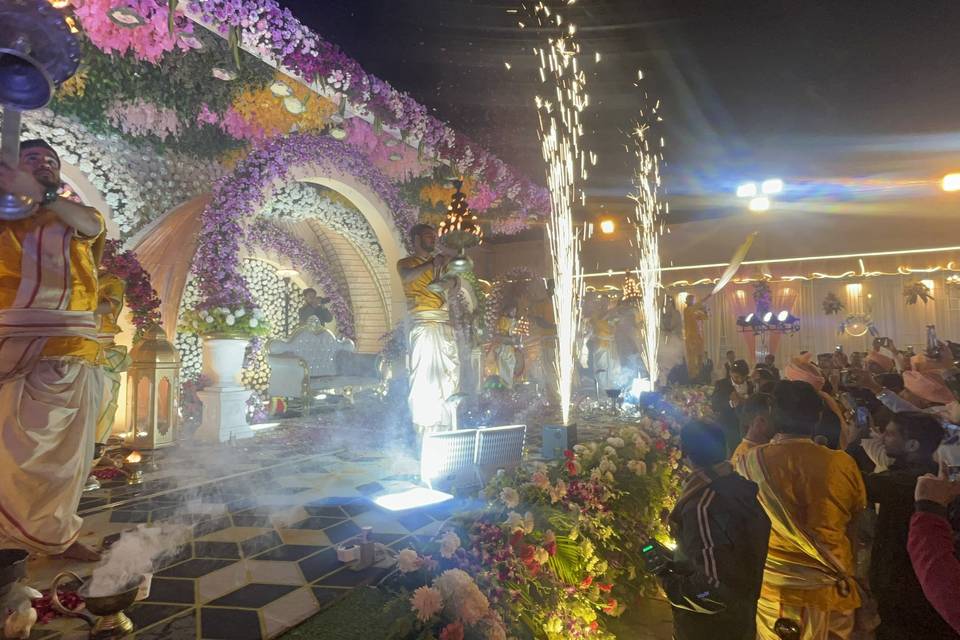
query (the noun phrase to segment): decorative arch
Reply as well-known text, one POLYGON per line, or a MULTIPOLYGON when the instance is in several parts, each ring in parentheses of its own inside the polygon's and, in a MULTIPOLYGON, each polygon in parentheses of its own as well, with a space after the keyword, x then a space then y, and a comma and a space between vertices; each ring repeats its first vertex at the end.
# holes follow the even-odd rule
MULTIPOLYGON (((255 151, 238 165, 234 173, 217 183, 211 201, 202 214, 198 251, 194 261, 194 268, 201 280, 202 299, 200 304, 203 308, 240 305, 253 306, 238 270, 244 225, 250 223, 262 208, 266 199, 279 185, 293 181, 315 183, 336 191, 346 197, 361 212, 375 232, 388 264, 394 263, 402 257, 406 231, 416 222, 417 211, 403 200, 397 187, 356 149, 344 143, 325 136, 310 134, 296 134, 275 139, 255 151)), ((390 316, 396 316, 402 311, 404 302, 399 276, 392 272, 390 279, 390 316)))
MULTIPOLYGON (((383 252, 383 264, 376 265, 360 252, 365 276, 376 282, 370 293, 359 292, 352 282, 347 291, 356 317, 358 346, 367 351, 377 350, 380 334, 402 315, 405 304, 400 279, 393 266, 405 254, 404 241, 407 231, 416 220, 417 211, 403 201, 396 187, 353 148, 328 137, 300 134, 277 139, 260 148, 239 164, 233 174, 218 181, 212 194, 202 195, 180 205, 138 233, 130 241, 145 268, 152 274, 154 285, 163 300, 164 329, 170 338, 174 338, 182 293, 192 269, 212 280, 214 287, 203 292, 203 297, 212 307, 249 301, 232 299, 242 289, 234 277, 240 260, 248 254, 244 245, 245 230, 253 223, 268 197, 279 185, 295 181, 314 183, 336 191, 350 201, 364 217, 375 234, 383 252)), ((323 227, 333 237, 337 231, 323 227)), ((338 252, 337 259, 344 259, 345 252, 338 252)))

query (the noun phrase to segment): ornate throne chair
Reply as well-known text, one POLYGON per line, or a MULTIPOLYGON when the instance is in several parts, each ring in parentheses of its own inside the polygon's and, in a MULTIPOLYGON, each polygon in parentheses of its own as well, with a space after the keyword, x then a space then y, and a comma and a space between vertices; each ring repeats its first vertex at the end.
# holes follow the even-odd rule
POLYGON ((356 354, 354 341, 337 337, 329 330, 315 326, 305 326, 296 330, 287 341, 275 339, 267 343, 267 360, 270 367, 269 392, 271 397, 291 397, 302 398, 306 407, 319 393, 334 396, 350 395, 363 389, 377 387, 380 383, 380 357, 375 354, 356 354))

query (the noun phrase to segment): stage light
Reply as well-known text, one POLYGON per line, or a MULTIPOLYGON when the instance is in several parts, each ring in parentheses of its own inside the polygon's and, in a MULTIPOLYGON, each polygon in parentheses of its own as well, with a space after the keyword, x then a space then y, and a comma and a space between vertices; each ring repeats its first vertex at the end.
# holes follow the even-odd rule
POLYGON ((942 189, 946 192, 953 192, 960 191, 960 173, 951 173, 944 176, 942 180, 942 189))
POLYGON ((253 424, 249 426, 252 431, 260 431, 274 428, 279 426, 280 422, 269 422, 265 423, 253 424))
POLYGON ((782 192, 784 187, 784 181, 778 178, 773 179, 768 179, 763 181, 761 185, 761 190, 763 194, 772 195, 777 194, 782 192))
POLYGON ((783 323, 785 322, 789 319, 790 315, 789 311, 785 310, 782 310, 777 316, 778 323, 779 322, 783 323))
POLYGON ((752 323, 755 314, 753 313, 749 313, 745 318, 745 323, 748 324, 752 323))
POLYGON ((769 324, 773 318, 773 312, 769 311, 768 311, 764 314, 763 318, 763 322, 767 324, 769 324))
POLYGON ((605 219, 600 222, 600 229, 603 234, 608 235, 614 233, 616 226, 615 221, 611 219, 605 219))
POLYGON ((737 197, 744 198, 754 198, 757 194, 757 187, 756 183, 751 182, 745 183, 738 186, 736 192, 737 197))
POLYGON ((384 509, 391 511, 402 511, 436 505, 447 501, 453 498, 452 494, 421 487, 415 488, 395 493, 381 495, 373 500, 375 504, 384 509))
POLYGON ((751 199, 748 206, 749 209, 754 212, 767 212, 770 208, 770 199, 764 196, 759 196, 751 199))

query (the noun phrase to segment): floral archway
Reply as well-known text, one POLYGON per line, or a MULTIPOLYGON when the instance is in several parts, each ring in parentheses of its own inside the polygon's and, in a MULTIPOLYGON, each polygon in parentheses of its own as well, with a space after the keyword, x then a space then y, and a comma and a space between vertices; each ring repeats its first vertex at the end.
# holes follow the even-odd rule
POLYGON ((256 308, 239 272, 242 245, 248 228, 252 228, 256 217, 273 191, 281 184, 306 177, 319 183, 329 179, 344 180, 365 192, 362 199, 370 206, 359 207, 370 222, 389 260, 398 257, 406 233, 417 220, 417 211, 405 201, 396 185, 368 161, 365 155, 348 144, 318 134, 295 134, 274 139, 260 147, 238 164, 234 173, 216 182, 211 201, 201 215, 198 249, 193 263, 200 287, 199 310, 223 307, 242 308, 251 312, 256 308))

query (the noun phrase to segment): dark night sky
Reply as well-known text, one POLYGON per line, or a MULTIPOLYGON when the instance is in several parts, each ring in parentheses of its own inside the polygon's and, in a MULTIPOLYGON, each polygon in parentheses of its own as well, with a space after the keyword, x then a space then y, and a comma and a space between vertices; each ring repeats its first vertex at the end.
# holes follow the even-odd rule
MULTIPOLYGON (((960 38, 960 4, 954 0, 739 0, 582 0, 560 11, 578 25, 586 60, 599 50, 604 61, 586 64, 593 107, 586 121, 590 130, 586 144, 601 158, 587 187, 590 193, 622 194, 629 189, 631 165, 622 149, 623 133, 643 105, 642 92, 633 85, 638 68, 644 69, 643 90, 662 101, 663 133, 667 143, 667 187, 675 193, 723 192, 745 176, 792 175, 812 176, 824 171, 826 155, 843 155, 849 149, 896 134, 948 133, 960 128, 960 38)), ((526 20, 518 2, 507 0, 284 0, 299 18, 357 59, 367 69, 421 100, 439 116, 539 180, 542 174, 532 98, 539 84, 531 48, 543 41, 545 34, 516 27, 517 20, 526 20)), ((869 172, 854 161, 843 169, 849 175, 869 172)))

